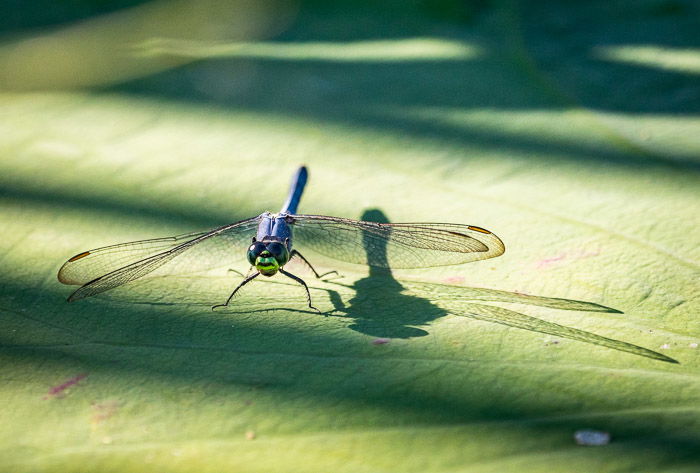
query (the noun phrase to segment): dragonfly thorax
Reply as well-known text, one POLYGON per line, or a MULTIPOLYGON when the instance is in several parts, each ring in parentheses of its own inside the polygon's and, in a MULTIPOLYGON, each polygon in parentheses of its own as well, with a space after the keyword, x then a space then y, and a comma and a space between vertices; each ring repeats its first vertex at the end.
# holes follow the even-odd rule
POLYGON ((272 238, 261 241, 254 241, 247 251, 247 258, 250 264, 254 266, 263 276, 272 276, 278 272, 280 268, 284 266, 290 259, 290 254, 286 243, 272 238))

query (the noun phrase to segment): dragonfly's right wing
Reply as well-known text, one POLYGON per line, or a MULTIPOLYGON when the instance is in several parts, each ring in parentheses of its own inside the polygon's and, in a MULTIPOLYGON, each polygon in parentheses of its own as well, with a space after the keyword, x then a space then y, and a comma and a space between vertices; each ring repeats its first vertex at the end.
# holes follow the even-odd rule
POLYGON ((171 237, 151 239, 111 245, 79 253, 68 260, 61 268, 58 273, 58 278, 61 283, 73 285, 83 285, 101 276, 138 261, 176 247, 185 242, 192 240, 208 233, 205 231, 185 234, 171 237))
POLYGON ((245 250, 255 233, 260 217, 255 217, 204 232, 186 234, 173 237, 138 241, 99 248, 81 253, 69 259, 60 269, 58 275, 59 281, 65 284, 78 284, 83 285, 69 297, 69 301, 85 298, 116 287, 144 276, 160 268, 166 269, 165 274, 171 274, 179 272, 193 272, 225 266, 245 257, 245 250))

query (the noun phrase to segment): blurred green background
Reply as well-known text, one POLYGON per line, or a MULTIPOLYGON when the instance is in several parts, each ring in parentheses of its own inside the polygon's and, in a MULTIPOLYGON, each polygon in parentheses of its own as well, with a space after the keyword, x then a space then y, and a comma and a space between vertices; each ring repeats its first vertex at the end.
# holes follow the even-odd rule
POLYGON ((258 2, 247 0, 7 1, 0 16, 0 225, 0 472, 221 472, 445 472, 538 471, 693 472, 700 470, 700 321, 700 177, 700 3, 689 0, 590 1, 354 1, 258 2), (239 279, 226 271, 155 278, 70 305, 64 301, 72 289, 55 280, 60 264, 77 252, 114 243, 206 229, 279 208, 292 172, 304 162, 311 174, 300 212, 394 221, 445 221, 484 226, 500 236, 508 249, 502 257, 461 266, 389 273, 347 266, 307 253, 318 268, 340 270, 342 279, 320 282, 298 267, 323 315, 306 310, 303 290, 279 278, 249 284, 228 310, 211 312, 210 305, 222 302, 239 279), (610 432, 609 446, 577 446, 573 433, 582 428, 610 432))

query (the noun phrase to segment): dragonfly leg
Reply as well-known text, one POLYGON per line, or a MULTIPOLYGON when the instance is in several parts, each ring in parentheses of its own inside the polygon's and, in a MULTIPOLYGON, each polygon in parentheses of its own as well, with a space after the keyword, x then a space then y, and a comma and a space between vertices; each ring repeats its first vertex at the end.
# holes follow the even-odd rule
POLYGON ((294 257, 294 256, 298 256, 313 272, 317 279, 323 278, 323 277, 331 274, 335 274, 338 276, 340 276, 338 272, 334 270, 335 271, 331 271, 321 274, 319 274, 315 269, 301 253, 294 249, 290 254, 290 259, 294 257))
POLYGON ((247 278, 251 273, 254 268, 254 266, 250 266, 249 269, 246 274, 244 274, 237 270, 232 268, 229 268, 228 271, 236 274, 242 277, 247 278))
POLYGON ((281 267, 278 271, 282 274, 294 280, 299 283, 304 287, 306 291, 308 304, 309 308, 313 309, 320 313, 321 311, 317 308, 312 305, 311 300, 310 292, 306 283, 300 278, 290 273, 285 271, 281 267))
POLYGON ((230 295, 224 304, 220 304, 212 306, 212 310, 213 310, 219 307, 224 307, 228 306, 230 302, 237 292, 240 289, 246 284, 261 274, 259 272, 252 275, 246 277, 234 290, 230 295))
POLYGON ((229 268, 228 271, 229 273, 233 273, 237 275, 246 278, 244 277, 248 276, 235 269, 231 268, 229 268))

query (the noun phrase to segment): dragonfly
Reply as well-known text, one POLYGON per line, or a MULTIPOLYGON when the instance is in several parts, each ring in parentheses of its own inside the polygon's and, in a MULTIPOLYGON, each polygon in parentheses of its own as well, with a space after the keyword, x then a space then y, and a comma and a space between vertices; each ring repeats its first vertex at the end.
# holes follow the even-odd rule
POLYGON ((228 306, 239 290, 259 276, 272 277, 278 273, 293 280, 305 289, 309 309, 315 309, 308 286, 304 280, 284 269, 291 260, 297 259, 311 269, 316 278, 321 279, 337 271, 319 274, 297 247, 340 261, 389 269, 421 268, 454 265, 496 257, 504 253, 504 243, 493 232, 477 226, 449 223, 378 223, 331 216, 296 214, 308 177, 308 169, 302 165, 294 174, 288 196, 278 213, 265 212, 260 215, 205 231, 169 237, 135 241, 107 246, 82 252, 68 259, 58 271, 58 280, 64 284, 81 286, 67 298, 72 302, 102 293, 147 276, 202 271, 231 264, 245 257, 250 265, 249 272, 230 294, 224 303, 215 305, 211 309, 228 306))

